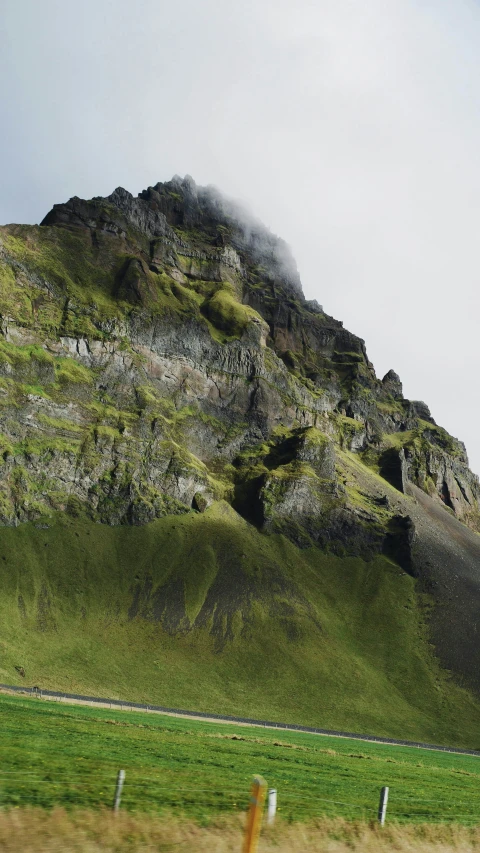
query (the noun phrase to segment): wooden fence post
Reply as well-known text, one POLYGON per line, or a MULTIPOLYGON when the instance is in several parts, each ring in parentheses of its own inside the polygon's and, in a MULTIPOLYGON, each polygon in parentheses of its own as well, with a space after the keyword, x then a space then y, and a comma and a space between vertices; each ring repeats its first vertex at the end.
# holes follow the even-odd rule
POLYGON ((261 823, 262 812, 265 798, 266 788, 266 782, 262 777, 257 775, 253 779, 251 790, 249 815, 248 815, 244 842, 243 853, 256 853, 261 823))
POLYGON ((379 825, 383 827, 385 823, 389 791, 389 787, 382 787, 380 795, 379 807, 378 812, 378 819, 379 825))
POLYGON ((116 785, 115 795, 114 799, 113 808, 114 813, 118 812, 120 807, 121 797, 124 782, 125 778, 125 770, 121 769, 118 773, 116 785))

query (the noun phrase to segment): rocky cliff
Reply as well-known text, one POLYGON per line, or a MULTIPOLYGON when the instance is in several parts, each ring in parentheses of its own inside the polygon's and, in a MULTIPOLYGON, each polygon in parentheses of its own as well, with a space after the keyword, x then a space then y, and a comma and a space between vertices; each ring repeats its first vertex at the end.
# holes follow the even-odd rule
MULTIPOLYGON (((425 403, 404 399, 399 377, 392 371, 378 379, 362 341, 303 295, 297 269, 288 247, 251 216, 211 188, 200 188, 188 177, 150 187, 136 198, 120 187, 106 198, 74 199, 55 206, 39 226, 10 225, 0 228, 0 523, 13 526, 29 520, 41 523, 58 510, 112 525, 143 525, 158 517, 202 511, 220 499, 263 532, 283 534, 301 549, 317 546, 335 555, 356 555, 368 560, 383 553, 416 577, 440 600, 462 560, 446 539, 435 559, 428 544, 429 529, 422 501, 441 512, 435 521, 442 537, 442 518, 480 530, 479 482, 469 469, 464 446, 435 423, 425 403), (439 566, 452 566, 447 579, 439 580, 439 566)), ((476 667, 476 652, 467 667, 455 666, 470 678, 476 667)), ((478 558, 476 536, 472 536, 473 564, 478 558)))
POLYGON ((386 504, 373 505, 344 474, 351 453, 403 493, 412 481, 473 528, 479 526, 479 480, 470 472, 464 446, 435 424, 425 404, 404 400, 400 379, 391 371, 380 381, 367 357, 364 343, 303 296, 296 266, 286 245, 243 211, 211 189, 197 188, 192 179, 177 179, 142 192, 137 198, 119 187, 110 197, 83 201, 77 198, 53 208, 40 227, 12 226, 1 229, 1 420, 3 452, 0 516, 5 525, 31 519, 51 508, 76 508, 79 502, 97 519, 111 523, 143 523, 165 513, 184 512, 224 496, 240 513, 266 529, 281 530, 298 542, 315 541, 332 548, 362 553, 383 548, 385 531, 393 517, 386 504))

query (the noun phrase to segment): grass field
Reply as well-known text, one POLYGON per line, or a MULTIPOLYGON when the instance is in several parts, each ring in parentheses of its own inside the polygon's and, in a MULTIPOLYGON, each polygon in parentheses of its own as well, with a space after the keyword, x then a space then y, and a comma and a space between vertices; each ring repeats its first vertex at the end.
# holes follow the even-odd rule
POLYGON ((247 807, 251 776, 259 772, 278 793, 279 815, 287 821, 304 821, 324 816, 367 822, 375 819, 381 785, 390 786, 388 821, 407 823, 440 822, 473 825, 480 821, 480 758, 291 732, 194 721, 144 713, 80 707, 0 695, 0 806, 18 806, 96 808, 111 806, 118 769, 124 768, 126 772, 122 809, 133 812, 174 814, 206 825, 222 816, 242 815, 247 807))
MULTIPOLYGON (((126 813, 115 816, 105 811, 56 809, 51 812, 39 809, 28 808, 0 811, 0 853, 105 853, 184 853, 239 853, 243 848, 243 819, 223 817, 205 826, 193 821, 173 817, 126 813)), ((382 829, 360 822, 346 822, 341 819, 322 818, 306 823, 278 821, 273 828, 263 827, 257 853, 388 853, 456 853, 473 853, 480 849, 480 832, 478 828, 449 824, 390 824, 382 829)))
POLYGON ((0 530, 0 678, 2 682, 212 712, 473 748, 480 747, 480 705, 441 671, 429 645, 414 579, 384 557, 369 561, 327 555, 314 548, 300 550, 281 536, 264 536, 222 502, 199 514, 163 518, 141 527, 113 527, 59 514, 40 524, 30 523, 0 530), (14 667, 24 667, 25 679, 14 667))

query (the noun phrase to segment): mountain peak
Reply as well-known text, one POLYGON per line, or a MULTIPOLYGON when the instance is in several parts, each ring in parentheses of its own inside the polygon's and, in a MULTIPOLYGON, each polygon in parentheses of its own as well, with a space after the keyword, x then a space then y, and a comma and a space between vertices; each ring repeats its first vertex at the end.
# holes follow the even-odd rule
POLYGON ((150 239, 164 237, 176 242, 182 230, 197 230, 197 241, 204 249, 227 244, 246 257, 249 263, 261 268, 263 275, 282 288, 303 299, 301 284, 296 264, 288 245, 248 212, 243 205, 225 196, 217 188, 197 186, 192 177, 187 175, 183 179, 176 175, 171 181, 150 186, 135 196, 120 186, 109 196, 83 201, 75 197, 64 204, 55 205, 40 224, 69 226, 87 225, 95 229, 125 232, 125 221, 150 239), (115 215, 115 209, 119 211, 119 216, 115 215))

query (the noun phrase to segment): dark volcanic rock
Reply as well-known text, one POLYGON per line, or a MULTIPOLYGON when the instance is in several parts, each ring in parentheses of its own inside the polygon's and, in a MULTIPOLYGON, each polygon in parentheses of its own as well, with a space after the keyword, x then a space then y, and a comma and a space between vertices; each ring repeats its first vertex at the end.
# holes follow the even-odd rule
POLYGON ((36 253, 0 249, 7 276, 19 281, 18 292, 1 307, 6 341, 15 348, 37 347, 35 357, 5 356, 0 372, 18 386, 42 389, 10 402, 16 417, 4 417, 5 463, 0 479, 0 514, 6 524, 34 518, 51 504, 113 523, 143 524, 161 514, 200 509, 218 497, 230 499, 238 510, 266 530, 280 530, 298 542, 316 542, 337 552, 373 554, 391 546, 394 509, 358 492, 356 477, 344 484, 338 476, 346 452, 360 455, 403 495, 413 482, 471 526, 479 526, 479 482, 469 470, 464 446, 435 424, 425 403, 404 400, 400 378, 391 370, 380 382, 368 358, 364 342, 326 314, 317 302, 304 299, 296 266, 288 247, 242 207, 210 187, 198 187, 190 176, 153 185, 136 196, 119 187, 106 198, 72 199, 53 208, 39 228, 11 231, 18 241, 36 245, 36 253), (27 290, 31 295, 32 313, 28 317, 20 306, 27 290), (60 488, 41 487, 45 478, 60 488))
POLYGON ((435 424, 435 422, 431 415, 429 408, 424 402, 420 401, 411 401, 410 406, 413 411, 414 415, 423 420, 435 424))
POLYGON ((407 465, 405 455, 403 448, 398 449, 394 448, 390 448, 383 453, 380 458, 380 470, 381 476, 385 478, 392 485, 402 493, 406 493, 407 489, 406 487, 408 478, 407 469, 407 465))
POLYGON ((383 545, 384 553, 391 557, 406 571, 411 574, 415 574, 418 568, 415 564, 412 551, 415 538, 416 531, 414 523, 410 516, 394 516, 388 521, 387 533, 383 545))
POLYGON ((389 370, 382 380, 382 383, 384 387, 388 394, 397 399, 403 399, 403 387, 399 376, 393 370, 389 370))

